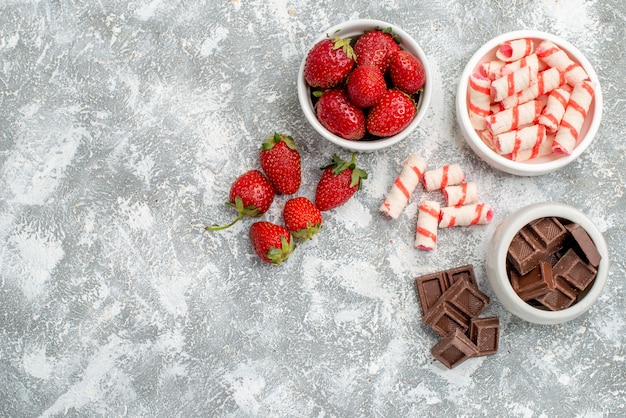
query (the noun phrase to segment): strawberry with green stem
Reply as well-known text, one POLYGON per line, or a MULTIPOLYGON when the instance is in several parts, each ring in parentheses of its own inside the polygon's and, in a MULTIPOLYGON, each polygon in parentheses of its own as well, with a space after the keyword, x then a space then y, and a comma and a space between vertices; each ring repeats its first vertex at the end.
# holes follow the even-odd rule
POLYGON ((296 193, 300 186, 301 182, 301 158, 295 142, 291 136, 283 134, 276 133, 268 137, 262 144, 259 156, 261 167, 267 176, 270 182, 279 193, 290 195, 296 193))
POLYGON ((322 89, 327 89, 338 85, 345 79, 352 69, 355 63, 356 57, 350 44, 351 38, 328 37, 315 44, 307 54, 304 67, 304 78, 311 87, 322 89))
POLYGON ((343 160, 334 153, 331 163, 320 168, 324 170, 316 188, 315 200, 315 204, 320 211, 326 211, 342 205, 348 201, 362 186, 362 181, 367 178, 367 174, 364 170, 357 168, 355 162, 356 154, 353 154, 350 162, 343 160))
POLYGON ((319 231, 322 225, 322 216, 320 211, 308 198, 300 196, 289 200, 285 203, 283 211, 283 218, 286 229, 290 231, 293 236, 303 241, 309 239, 319 231))
POLYGON ((222 226, 214 225, 204 227, 208 231, 214 231, 229 228, 245 216, 257 217, 266 212, 270 208, 275 196, 275 192, 273 187, 265 175, 258 170, 254 169, 246 172, 237 178, 232 184, 229 195, 229 200, 226 204, 235 208, 239 215, 230 223, 222 226))
POLYGON ((258 221, 251 225, 249 231, 249 238, 255 252, 263 261, 275 265, 279 265, 287 259, 295 248, 294 240, 287 229, 279 225, 265 221, 258 221))

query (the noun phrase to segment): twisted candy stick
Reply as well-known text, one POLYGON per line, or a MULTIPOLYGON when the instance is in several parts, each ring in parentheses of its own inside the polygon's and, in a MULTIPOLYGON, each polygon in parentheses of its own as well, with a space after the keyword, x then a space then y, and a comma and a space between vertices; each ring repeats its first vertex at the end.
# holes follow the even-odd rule
POLYGON ((479 130, 485 129, 485 117, 490 114, 491 93, 490 86, 490 80, 478 73, 474 73, 470 76, 469 85, 469 102, 468 104, 470 121, 474 129, 479 130))
POLYGON ((412 152, 404 164, 400 174, 395 180, 392 186, 382 204, 379 210, 388 215, 393 219, 397 219, 400 214, 405 207, 409 200, 411 195, 417 186, 426 168, 426 163, 422 157, 412 152))
POLYGON ((592 99, 595 92, 595 83, 588 81, 584 81, 575 85, 573 89, 567 106, 554 140, 552 148, 554 152, 570 155, 578 139, 583 124, 591 104, 592 99))
POLYGON ((543 107, 542 103, 539 101, 532 101, 501 111, 486 118, 486 125, 490 132, 495 135, 505 132, 516 130, 525 125, 535 123, 540 115, 543 107))
POLYGON ((537 144, 541 142, 545 138, 546 134, 545 126, 538 124, 530 125, 515 131, 506 132, 495 136, 494 140, 497 152, 503 155, 511 153, 515 154, 522 150, 533 148, 537 144))
POLYGON ((427 191, 431 191, 445 188, 446 186, 451 185, 459 184, 463 182, 465 178, 463 171, 459 164, 454 164, 450 165, 445 165, 437 169, 426 171, 422 178, 423 183, 427 191))
POLYGON ((478 196, 476 183, 472 182, 468 182, 458 185, 447 186, 443 189, 443 193, 446 201, 446 206, 461 206, 467 204, 476 202, 478 200, 478 196))
POLYGON ((564 73, 568 84, 573 85, 588 78, 587 74, 580 64, 576 63, 568 56, 566 52, 550 41, 544 39, 535 51, 538 57, 551 67, 553 67, 564 73))
POLYGON ((565 73, 560 72, 555 68, 550 68, 537 74, 537 82, 523 90, 515 94, 505 98, 501 102, 501 107, 505 109, 533 100, 565 84, 566 84, 565 73))
POLYGON ((428 251, 436 248, 437 235, 440 212, 440 204, 435 201, 425 200, 420 203, 418 212, 415 241, 414 246, 419 249, 428 251))
POLYGON ((534 45, 531 39, 527 38, 520 39, 512 40, 504 42, 497 50, 496 53, 496 57, 501 60, 506 62, 515 61, 520 59, 525 56, 530 55, 534 49, 534 45))
POLYGON ((537 143, 531 148, 526 149, 522 150, 521 149, 516 152, 511 154, 511 159, 515 161, 525 161, 534 158, 552 154, 552 148, 553 136, 546 135, 541 141, 537 143))
POLYGON ((538 123, 539 123, 545 126, 548 133, 553 133, 557 131, 562 118, 564 115, 570 96, 570 92, 562 88, 558 88, 549 93, 547 104, 542 113, 538 119, 538 123))
POLYGON ((522 67, 529 67, 536 68, 538 72, 545 69, 545 63, 539 61, 537 54, 531 54, 520 59, 509 63, 499 60, 494 60, 481 64, 479 67, 481 74, 493 81, 515 71, 522 67))
POLYGON ((480 224, 487 224, 493 219, 493 208, 488 204, 476 203, 474 204, 455 207, 442 207, 440 213, 439 228, 443 228, 457 226, 466 226, 480 224))
POLYGON ((525 89, 531 85, 537 82, 538 72, 537 68, 526 66, 495 80, 491 84, 491 94, 493 101, 498 102, 505 98, 525 89))

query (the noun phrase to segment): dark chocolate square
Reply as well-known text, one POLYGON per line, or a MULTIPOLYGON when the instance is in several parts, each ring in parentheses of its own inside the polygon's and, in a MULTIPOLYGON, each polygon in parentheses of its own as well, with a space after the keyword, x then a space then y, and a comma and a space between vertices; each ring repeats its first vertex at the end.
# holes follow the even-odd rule
POLYGON ((431 349, 431 354, 446 367, 451 369, 477 354, 478 350, 474 343, 459 329, 456 329, 438 342, 431 349))
POLYGON ((480 356, 487 355, 491 355, 497 353, 499 346, 499 334, 500 326, 498 317, 493 317, 477 318, 473 318, 470 323, 470 339, 476 346, 478 351, 476 355, 480 356))

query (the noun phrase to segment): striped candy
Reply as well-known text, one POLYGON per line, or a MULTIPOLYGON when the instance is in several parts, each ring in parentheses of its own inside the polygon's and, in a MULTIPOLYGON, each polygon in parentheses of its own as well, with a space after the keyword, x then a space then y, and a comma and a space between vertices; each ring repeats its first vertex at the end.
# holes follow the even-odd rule
POLYGON ((486 120, 487 127, 492 134, 496 135, 505 132, 516 130, 525 125, 531 124, 536 122, 541 113, 543 106, 540 101, 531 101, 499 112, 488 117, 486 120))
POLYGON ((463 171, 459 164, 453 164, 449 165, 445 165, 437 169, 425 171, 422 179, 424 186, 427 191, 431 191, 445 188, 446 186, 451 185, 459 184, 463 182, 465 178, 463 171))
POLYGON ((477 185, 473 182, 469 182, 458 185, 446 186, 443 190, 444 197, 446 201, 446 206, 460 206, 462 205, 476 202, 478 199, 477 185))
POLYGON ((527 38, 523 38, 521 39, 512 40, 504 42, 497 50, 496 53, 496 58, 506 62, 516 61, 532 53, 534 49, 534 46, 531 39, 527 38))
POLYGON ((558 129, 559 125, 564 114, 570 97, 570 92, 562 88, 557 88, 549 94, 547 103, 540 116, 537 122, 545 126, 548 133, 555 133, 558 129))
POLYGON ((575 85, 571 95, 564 114, 554 140, 552 148, 554 152, 570 155, 578 138, 592 101, 595 90, 595 85, 590 81, 584 81, 575 85))
POLYGON ((430 200, 425 200, 420 203, 418 213, 414 247, 426 251, 433 250, 436 248, 437 236, 440 213, 440 205, 438 202, 430 200))
POLYGON ((422 157, 415 153, 411 153, 404 165, 400 174, 395 180, 385 199, 380 207, 380 211, 388 215, 393 219, 397 219, 400 214, 407 204, 411 195, 419 183, 422 176, 426 168, 426 163, 422 157))
POLYGON ((576 63, 568 56, 566 52, 550 41, 544 40, 539 45, 536 50, 538 57, 551 67, 553 67, 565 74, 565 78, 568 84, 573 85, 588 78, 587 74, 580 64, 576 63))
POLYGON ((500 104, 502 108, 507 109, 517 105, 525 103, 549 92, 565 84, 566 84, 565 74, 554 68, 550 68, 537 74, 537 82, 513 95, 507 97, 502 100, 500 104))
POLYGON ((526 66, 495 80, 491 84, 491 95, 493 101, 498 102, 509 96, 510 96, 527 88, 532 84, 537 82, 538 69, 526 66))
POLYGON ((490 80, 478 73, 473 73, 470 77, 469 84, 468 105, 470 121, 474 129, 479 130, 485 129, 485 119, 490 113, 491 95, 490 80))
POLYGON ((458 226, 467 226, 479 224, 487 224, 493 219, 493 209, 489 204, 481 203, 476 203, 474 204, 459 206, 451 206, 441 208, 440 213, 439 228, 444 228, 458 226))
POLYGON ((497 152, 503 155, 508 154, 516 154, 521 150, 529 149, 533 147, 544 140, 546 136, 546 130, 544 126, 539 124, 535 124, 513 131, 506 132, 495 136, 494 140, 497 152))

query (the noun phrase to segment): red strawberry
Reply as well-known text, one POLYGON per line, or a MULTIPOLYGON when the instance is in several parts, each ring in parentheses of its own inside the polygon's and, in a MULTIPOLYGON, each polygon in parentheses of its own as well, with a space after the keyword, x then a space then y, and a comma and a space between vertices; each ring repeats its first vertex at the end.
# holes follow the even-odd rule
POLYGON ((413 94, 418 92, 425 84, 425 72, 423 64, 419 59, 407 51, 402 50, 395 53, 391 60, 389 70, 392 83, 398 89, 408 94, 413 94))
POLYGON ((398 90, 391 89, 386 91, 382 99, 378 104, 371 108, 367 118, 367 130, 373 135, 384 137, 395 135, 405 129, 411 122, 415 116, 416 112, 416 106, 413 100, 407 95, 398 90))
POLYGON ((293 236, 301 240, 307 240, 317 233, 321 227, 322 223, 322 216, 320 211, 310 200, 305 197, 297 197, 286 201, 283 211, 283 217, 286 229, 290 231, 293 236))
POLYGON ((367 178, 367 173, 363 170, 356 168, 355 162, 356 154, 353 154, 350 162, 343 161, 337 155, 333 155, 332 162, 325 166, 321 167, 324 171, 318 183, 315 198, 315 204, 321 212, 332 209, 342 205, 349 200, 355 192, 361 188, 362 184, 362 180, 367 178))
POLYGON ((233 207, 237 210, 238 215, 234 221, 229 224, 222 226, 215 225, 204 227, 208 231, 212 231, 225 229, 233 225, 245 216, 256 217, 266 212, 269 208, 275 197, 275 192, 273 187, 267 178, 258 170, 253 169, 248 171, 237 178, 232 185, 230 191, 229 200, 226 204, 233 207))
POLYGON ((362 109, 358 108, 349 101, 344 91, 340 89, 334 89, 323 92, 316 104, 316 111, 317 117, 321 124, 332 133, 345 139, 354 140, 361 139, 365 133, 365 116, 362 109))
POLYGON ((309 85, 316 88, 326 89, 336 86, 344 80, 353 68, 355 61, 355 57, 354 52, 350 44, 351 39, 347 38, 343 39, 338 37, 324 39, 315 44, 308 53, 305 60, 304 73, 304 77, 309 85))
POLYGON ((292 137, 282 134, 274 133, 274 135, 267 138, 262 144, 260 154, 260 163, 262 168, 275 189, 280 193, 289 195, 296 193, 300 186, 301 182, 301 158, 294 141, 292 137))
POLYGON ((275 265, 279 265, 286 260, 295 248, 295 243, 288 230, 281 226, 270 222, 260 221, 252 224, 249 231, 249 238, 256 253, 262 260, 275 265))
POLYGON ((384 30, 377 28, 376 29, 361 36, 356 42, 354 47, 354 51, 357 56, 357 66, 368 65, 372 65, 376 66, 384 73, 388 70, 391 57, 396 51, 400 50, 396 37, 392 32, 391 27, 384 30))
POLYGON ((349 76, 346 87, 347 95, 350 101, 355 105, 361 108, 367 108, 372 106, 379 102, 386 90, 386 83, 383 74, 378 67, 370 65, 363 65, 354 69, 349 76))

